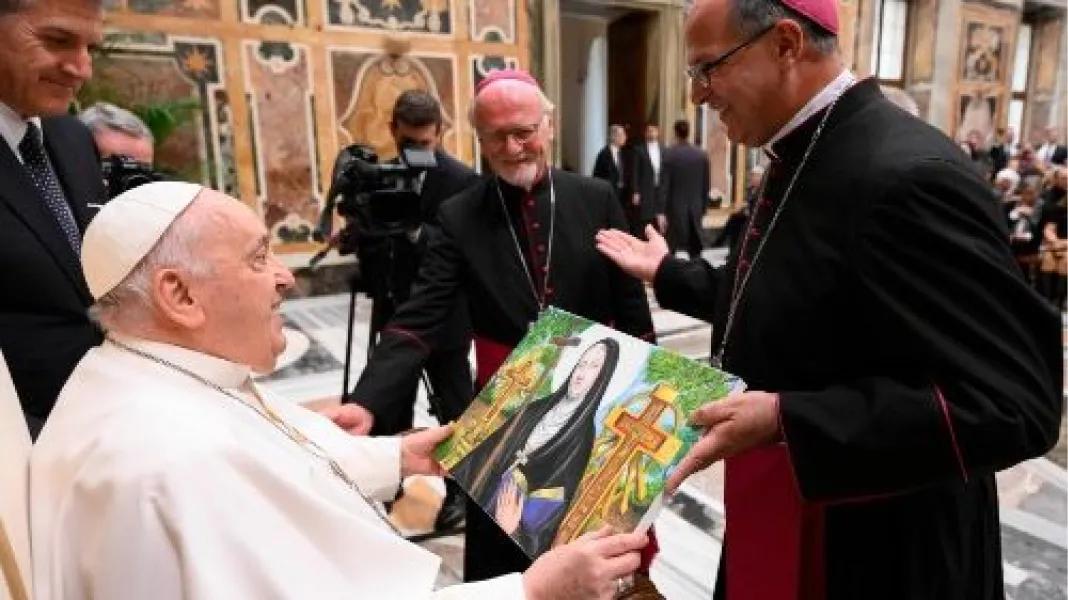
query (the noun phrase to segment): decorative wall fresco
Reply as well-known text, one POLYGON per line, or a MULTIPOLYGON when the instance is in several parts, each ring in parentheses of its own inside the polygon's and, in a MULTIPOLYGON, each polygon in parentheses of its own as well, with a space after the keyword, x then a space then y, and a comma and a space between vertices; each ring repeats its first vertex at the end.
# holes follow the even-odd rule
POLYGON ((965 81, 988 82, 994 82, 1001 79, 1006 46, 1006 33, 1004 28, 981 22, 969 22, 965 24, 964 47, 960 78, 965 81))
POLYGON ((446 150, 455 154, 457 147, 457 108, 453 57, 448 56, 416 55, 391 56, 364 49, 334 48, 329 51, 334 93, 334 130, 339 148, 358 142, 371 146, 382 160, 396 156, 396 149, 388 129, 393 105, 400 94, 407 89, 424 89, 439 98, 444 115, 443 144, 446 150))
POLYGON ((378 29, 393 31, 407 31, 432 34, 448 35, 452 32, 450 0, 324 0, 329 24, 333 26, 378 29))
POLYGON ((242 21, 267 25, 302 25, 305 20, 303 0, 241 0, 242 21))

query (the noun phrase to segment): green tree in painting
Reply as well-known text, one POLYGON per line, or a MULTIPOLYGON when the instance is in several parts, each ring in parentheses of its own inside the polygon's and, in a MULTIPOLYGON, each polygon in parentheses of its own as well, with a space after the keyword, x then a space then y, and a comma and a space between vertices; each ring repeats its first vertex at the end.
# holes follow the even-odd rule
MULTIPOLYGON (((579 335, 590 327, 593 323, 586 319, 555 308, 548 308, 539 318, 509 356, 506 363, 513 363, 523 357, 529 352, 538 352, 537 360, 546 376, 542 378, 538 386, 533 392, 533 397, 540 397, 549 393, 552 382, 552 372, 561 358, 564 347, 557 344, 555 340, 562 340, 579 335)), ((484 402, 490 402, 494 395, 495 378, 479 396, 484 402)))

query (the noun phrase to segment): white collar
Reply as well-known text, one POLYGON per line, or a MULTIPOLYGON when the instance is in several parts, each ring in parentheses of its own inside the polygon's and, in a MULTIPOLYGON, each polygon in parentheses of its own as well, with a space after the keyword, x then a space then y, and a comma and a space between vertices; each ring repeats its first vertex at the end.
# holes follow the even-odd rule
POLYGON ((18 147, 24 136, 26 131, 28 122, 33 122, 40 130, 41 126, 41 119, 37 116, 26 119, 21 118, 14 110, 2 102, 0 102, 0 134, 11 149, 16 158, 21 162, 22 158, 18 150, 18 147))
POLYGON ((251 371, 249 367, 197 351, 167 343, 155 341, 109 332, 108 336, 115 339, 119 343, 168 362, 187 370, 208 381, 223 388, 239 388, 250 380, 251 371))
POLYGON ((843 69, 839 75, 812 98, 762 147, 770 156, 775 156, 772 146, 806 121, 812 116, 829 105, 843 92, 854 84, 858 78, 848 69, 843 69))

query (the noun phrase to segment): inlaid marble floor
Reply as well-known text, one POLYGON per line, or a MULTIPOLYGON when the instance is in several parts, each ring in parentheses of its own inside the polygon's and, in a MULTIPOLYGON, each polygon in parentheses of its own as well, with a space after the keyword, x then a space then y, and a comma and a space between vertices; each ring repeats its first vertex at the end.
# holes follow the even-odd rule
MULTIPOLYGON (((1012 600, 1068 600, 1068 471, 1043 457, 999 473, 1006 597, 1012 600)), ((716 465, 689 479, 655 523, 662 550, 653 566, 652 577, 663 594, 671 600, 710 599, 724 524, 722 500, 722 468, 716 465)), ((296 402, 330 401, 341 393, 349 296, 345 294, 287 301, 283 307, 289 343, 276 371, 262 380, 272 390, 296 402)), ((710 328, 702 323, 654 306, 653 317, 661 344, 695 359, 708 357, 710 328)), ((422 479, 406 482, 407 500, 396 508, 393 516, 413 534, 425 531, 431 523, 442 488, 440 481, 422 479)), ((462 576, 462 536, 454 536, 423 543, 443 557, 442 584, 458 581, 462 576)), ((366 359, 367 329, 370 302, 361 296, 357 301, 350 386, 355 381, 366 359)), ((416 406, 417 425, 434 424, 421 393, 416 406)), ((723 249, 706 250, 706 258, 715 263, 724 261, 723 249)), ((1064 453, 1063 439, 1057 451, 1064 453)))

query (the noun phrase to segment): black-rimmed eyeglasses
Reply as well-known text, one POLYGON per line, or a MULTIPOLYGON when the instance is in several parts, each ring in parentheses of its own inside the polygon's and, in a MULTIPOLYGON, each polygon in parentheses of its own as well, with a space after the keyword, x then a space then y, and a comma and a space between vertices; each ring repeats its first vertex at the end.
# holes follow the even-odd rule
POLYGON ((691 66, 686 69, 686 74, 693 80, 702 86, 708 86, 713 73, 718 68, 732 56, 755 42, 765 34, 775 27, 775 23, 764 28, 744 41, 717 57, 707 61, 703 61, 691 66))

